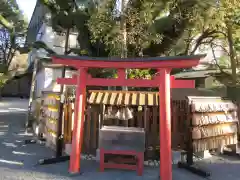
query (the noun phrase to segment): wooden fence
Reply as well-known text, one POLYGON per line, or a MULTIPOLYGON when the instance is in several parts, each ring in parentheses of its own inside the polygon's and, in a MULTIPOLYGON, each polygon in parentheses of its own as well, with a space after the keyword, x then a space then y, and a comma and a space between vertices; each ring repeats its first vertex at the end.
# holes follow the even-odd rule
MULTIPOLYGON (((140 127, 145 129, 146 133, 146 150, 145 157, 148 159, 154 159, 159 158, 159 142, 160 144, 159 135, 159 106, 146 106, 142 108, 142 111, 138 111, 135 107, 134 112, 134 118, 128 121, 128 127, 140 127)), ((85 114, 84 135, 83 153, 90 154, 95 154, 98 147, 99 120, 102 112, 99 105, 88 105, 87 110, 85 114)), ((184 136, 187 131, 186 130, 184 125, 188 119, 188 102, 185 100, 171 100, 172 119, 171 117, 172 125, 171 129, 172 131, 172 148, 175 149, 180 148, 184 143, 184 136)), ((71 143, 71 129, 73 120, 72 112, 73 114, 73 101, 69 100, 65 104, 64 138, 65 143, 71 143)), ((105 120, 103 125, 120 125, 122 121, 116 120, 105 120)))

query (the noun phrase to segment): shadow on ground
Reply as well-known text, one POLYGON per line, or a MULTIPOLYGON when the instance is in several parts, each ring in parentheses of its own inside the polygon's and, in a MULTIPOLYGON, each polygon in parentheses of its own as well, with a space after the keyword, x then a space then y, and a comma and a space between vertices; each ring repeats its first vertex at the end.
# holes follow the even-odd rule
MULTIPOLYGON (((39 159, 48 158, 54 156, 54 152, 40 144, 29 144, 25 145, 24 140, 33 138, 32 135, 25 134, 24 126, 26 118, 26 112, 22 111, 15 111, 11 113, 7 112, 0 112, 0 179, 18 180, 21 179, 27 180, 40 179, 42 180, 47 179, 54 179, 58 180, 65 179, 70 179, 93 180, 95 179, 102 180, 158 180, 159 168, 155 168, 145 167, 143 177, 136 176, 136 172, 129 171, 107 170, 102 173, 98 172, 99 164, 93 161, 82 160, 81 169, 83 175, 73 176, 68 175, 68 162, 49 165, 36 166, 36 164, 39 159)), ((201 164, 207 167, 212 173, 211 179, 216 180, 225 180, 229 178, 232 180, 239 180, 240 174, 239 167, 240 160, 235 159, 217 158, 201 162, 201 164)), ((174 165, 173 178, 175 180, 202 180, 203 178, 194 175, 184 170, 177 169, 174 165)))

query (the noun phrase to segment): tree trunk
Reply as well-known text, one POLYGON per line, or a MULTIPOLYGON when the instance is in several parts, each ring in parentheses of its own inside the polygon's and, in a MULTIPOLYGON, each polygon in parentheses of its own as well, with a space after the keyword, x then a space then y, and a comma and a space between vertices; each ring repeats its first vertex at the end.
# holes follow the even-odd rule
POLYGON ((230 58, 231 66, 232 74, 233 84, 231 85, 235 86, 237 82, 237 74, 236 69, 237 67, 236 62, 234 49, 233 42, 232 30, 232 26, 231 23, 227 22, 227 37, 229 48, 230 58))
MULTIPOLYGON (((120 22, 122 37, 123 39, 121 45, 121 58, 126 58, 127 56, 127 37, 126 24, 125 9, 126 4, 126 0, 121 0, 121 17, 120 21, 122 22, 120 22)), ((122 87, 122 90, 128 90, 128 87, 124 87, 126 86, 122 87)), ((127 79, 128 72, 127 68, 125 71, 126 77, 127 79)))
POLYGON ((2 99, 2 88, 4 87, 1 87, 0 90, 0 102, 2 99))

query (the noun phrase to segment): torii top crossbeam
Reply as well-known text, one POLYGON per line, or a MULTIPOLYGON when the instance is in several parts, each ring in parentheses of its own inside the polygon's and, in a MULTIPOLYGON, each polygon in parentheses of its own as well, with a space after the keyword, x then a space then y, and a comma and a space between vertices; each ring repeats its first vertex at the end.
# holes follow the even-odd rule
MULTIPOLYGON (((116 68, 118 72, 118 78, 116 79, 93 78, 88 74, 86 85, 93 86, 121 86, 144 87, 159 87, 160 83, 156 78, 151 80, 131 79, 125 79, 125 73, 124 69, 131 68, 136 68, 140 69, 153 68, 157 69, 160 68, 166 68, 171 69, 172 67, 177 68, 190 67, 195 66, 198 62, 202 55, 195 56, 173 57, 165 57, 143 58, 134 58, 136 59, 130 58, 126 59, 112 58, 98 58, 88 57, 66 56, 59 55, 57 56, 53 56, 53 63, 60 64, 67 66, 71 66, 78 69, 85 68, 116 68)), ((171 75, 171 88, 195 88, 195 81, 191 80, 177 80, 171 75)), ((76 76, 72 78, 58 78, 57 82, 60 84, 71 85, 77 85, 77 78, 76 76)))
POLYGON ((154 69, 163 68, 183 68, 196 66, 199 62, 199 60, 205 56, 205 55, 184 56, 164 57, 158 57, 136 58, 100 58, 92 57, 80 56, 82 57, 76 56, 71 56, 55 55, 53 56, 52 56, 54 65, 55 64, 60 64, 77 68, 83 68, 81 67, 90 68, 105 68, 128 69, 132 68, 133 69, 145 69, 150 68, 154 69))
MULTIPOLYGON (((145 87, 147 86, 154 87, 159 87, 159 97, 160 119, 159 117, 160 125, 160 160, 161 162, 160 171, 161 180, 172 180, 171 134, 171 110, 170 95, 171 81, 175 82, 170 76, 171 69, 176 68, 187 68, 197 66, 200 60, 204 55, 187 56, 167 57, 132 58, 127 58, 123 59, 119 58, 101 58, 85 57, 54 55, 52 58, 54 64, 60 64, 77 68, 78 69, 78 73, 77 77, 68 79, 60 79, 57 81, 61 84, 77 84, 74 117, 74 124, 71 156, 70 157, 70 164, 69 171, 72 173, 76 173, 80 171, 80 157, 83 139, 84 115, 85 106, 86 90, 87 85, 98 85, 107 86, 105 85, 114 86, 112 85, 123 86, 145 87), (131 69, 146 69, 148 68, 157 69, 159 76, 152 80, 147 80, 125 79, 125 69, 131 69), (118 78, 114 79, 108 79, 92 78, 87 75, 87 68, 114 68, 118 70, 118 78)), ((181 86, 185 86, 183 81, 181 86)))

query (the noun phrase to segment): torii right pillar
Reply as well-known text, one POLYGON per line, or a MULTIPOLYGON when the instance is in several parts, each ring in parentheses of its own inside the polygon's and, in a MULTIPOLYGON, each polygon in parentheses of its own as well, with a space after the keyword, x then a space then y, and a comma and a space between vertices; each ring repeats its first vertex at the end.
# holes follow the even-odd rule
POLYGON ((170 93, 171 89, 170 78, 170 69, 160 69, 159 72, 160 76, 159 77, 160 84, 159 91, 159 106, 160 110, 159 121, 160 128, 159 126, 160 132, 160 171, 161 179, 166 180, 172 180, 172 161, 171 140, 171 114, 170 93))

